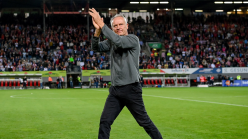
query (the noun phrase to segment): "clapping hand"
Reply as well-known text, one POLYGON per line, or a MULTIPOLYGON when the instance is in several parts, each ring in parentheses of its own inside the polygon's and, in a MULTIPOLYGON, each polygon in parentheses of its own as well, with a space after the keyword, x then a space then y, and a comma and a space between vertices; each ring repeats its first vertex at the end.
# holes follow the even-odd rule
POLYGON ((93 24, 96 29, 101 29, 104 25, 103 18, 101 18, 98 12, 93 8, 91 9, 89 9, 89 14, 92 16, 92 20, 93 24))

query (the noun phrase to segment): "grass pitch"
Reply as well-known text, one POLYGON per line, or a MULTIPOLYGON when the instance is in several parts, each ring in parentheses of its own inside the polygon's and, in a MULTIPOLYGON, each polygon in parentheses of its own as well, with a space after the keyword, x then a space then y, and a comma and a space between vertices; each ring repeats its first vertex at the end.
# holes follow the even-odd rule
MULTIPOLYGON (((98 135, 99 122, 101 113, 108 94, 108 89, 52 89, 50 90, 0 90, 0 139, 96 139, 98 135)), ((143 97, 148 114, 160 131, 164 138, 171 139, 248 139, 248 88, 243 87, 223 88, 212 88, 143 88, 143 97)), ((112 126, 111 135, 110 139, 148 139, 150 138, 143 129, 136 122, 128 110, 125 107, 112 126)))

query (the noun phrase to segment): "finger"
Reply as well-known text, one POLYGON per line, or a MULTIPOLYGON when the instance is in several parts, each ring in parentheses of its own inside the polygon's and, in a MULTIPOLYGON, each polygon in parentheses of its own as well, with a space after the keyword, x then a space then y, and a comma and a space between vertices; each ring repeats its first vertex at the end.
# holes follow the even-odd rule
POLYGON ((97 13, 97 11, 93 8, 89 10, 93 13, 97 13))
POLYGON ((93 13, 89 12, 88 11, 89 15, 91 15, 93 18, 93 13))
POLYGON ((91 9, 95 12, 98 12, 93 8, 91 9))
POLYGON ((94 13, 92 9, 89 9, 90 12, 88 13, 94 13))
POLYGON ((92 12, 94 12, 94 13, 99 15, 100 17, 99 13, 100 12, 98 12, 93 8, 92 7, 92 12))

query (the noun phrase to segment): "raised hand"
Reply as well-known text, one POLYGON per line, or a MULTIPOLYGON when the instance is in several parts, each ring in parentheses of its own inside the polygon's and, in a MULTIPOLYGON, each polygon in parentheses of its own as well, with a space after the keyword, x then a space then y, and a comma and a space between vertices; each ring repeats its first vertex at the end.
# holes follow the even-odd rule
MULTIPOLYGON (((97 22, 94 21, 94 18, 92 16, 92 21, 94 26, 96 29, 94 35, 95 37, 99 37, 101 33, 101 29, 99 25, 95 23, 97 22)), ((100 19, 103 21, 103 18, 100 19)))
POLYGON ((97 22, 94 21, 94 18, 92 16, 92 21, 94 26, 96 29, 100 29, 99 25, 95 23, 97 22))
MULTIPOLYGON (((95 28, 97 29, 101 29, 99 25, 95 22, 94 18, 92 16, 92 21, 95 28)), ((103 23, 103 18, 101 18, 101 19, 103 23)))
POLYGON ((89 14, 92 16, 93 20, 93 24, 95 27, 96 28, 98 27, 96 26, 95 25, 95 24, 99 25, 97 26, 101 28, 105 25, 104 24, 103 19, 102 19, 97 11, 93 8, 91 9, 89 9, 89 14))

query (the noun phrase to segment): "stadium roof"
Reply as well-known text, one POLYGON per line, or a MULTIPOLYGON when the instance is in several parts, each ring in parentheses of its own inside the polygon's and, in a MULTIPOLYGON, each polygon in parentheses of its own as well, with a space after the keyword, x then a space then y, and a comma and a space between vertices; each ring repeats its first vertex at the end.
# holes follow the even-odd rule
MULTIPOLYGON (((242 7, 247 7, 248 3, 244 3, 243 4, 243 0, 228 0, 228 1, 233 3, 231 4, 224 3, 227 0, 176 0, 171 1, 174 3, 174 8, 190 8, 193 10, 202 10, 210 12, 212 11, 219 10, 229 11, 235 9, 242 7), (215 1, 222 1, 223 3, 224 4, 215 4, 215 1), (237 4, 233 2, 238 2, 236 1, 242 2, 242 3, 237 4)), ((169 1, 169 4, 140 4, 142 3, 136 4, 130 4, 131 1, 142 2, 155 2, 155 0, 89 0, 90 2, 90 7, 99 8, 116 8, 119 10, 137 10, 135 11, 142 10, 154 11, 158 8, 164 9, 162 8, 169 8, 171 7, 170 0, 159 0, 156 2, 169 1)), ((65 10, 65 8, 68 10, 77 11, 85 7, 87 2, 87 0, 45 0, 46 5, 48 9, 56 11, 61 11, 65 10)), ((43 0, 0 0, 0 8, 42 8, 43 6, 43 0)))

